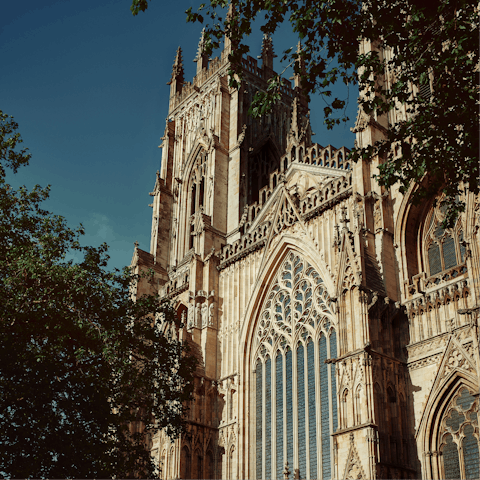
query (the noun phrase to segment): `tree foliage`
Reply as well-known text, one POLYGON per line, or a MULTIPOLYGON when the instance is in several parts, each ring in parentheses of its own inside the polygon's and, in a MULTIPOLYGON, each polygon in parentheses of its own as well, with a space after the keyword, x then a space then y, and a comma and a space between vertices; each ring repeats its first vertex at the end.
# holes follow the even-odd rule
POLYGON ((22 141, 14 120, 0 111, 0 412, 0 428, 2 435, 0 446, 0 475, 10 477, 97 478, 138 476, 151 477, 155 467, 145 446, 149 435, 163 427, 173 437, 183 429, 183 413, 192 391, 192 378, 195 362, 175 336, 165 335, 162 331, 175 329, 175 313, 172 307, 153 296, 145 296, 133 301, 132 288, 139 279, 126 270, 110 272, 106 268, 108 257, 106 244, 97 248, 80 246, 83 228, 69 229, 64 218, 48 212, 40 207, 49 194, 49 188, 34 187, 30 192, 25 186, 15 190, 6 182, 7 169, 16 170, 30 161, 28 151, 19 147, 22 141), (83 258, 78 262, 72 261, 71 256, 83 258), (163 321, 152 321, 159 316, 163 321))
MULTIPOLYGON (((251 33, 253 22, 259 21, 263 32, 271 36, 284 22, 289 22, 302 43, 301 53, 291 49, 284 52, 283 60, 294 64, 301 81, 303 91, 307 96, 313 93, 321 94, 328 101, 324 111, 327 128, 350 120, 344 116, 345 100, 332 96, 332 86, 339 82, 358 85, 360 90, 359 108, 377 119, 387 114, 389 123, 385 138, 372 145, 364 145, 353 149, 351 156, 354 160, 365 159, 378 155, 381 159, 378 182, 387 189, 398 183, 403 194, 414 185, 422 185, 413 195, 414 202, 443 191, 447 210, 446 225, 451 223, 464 206, 460 199, 466 185, 475 193, 479 192, 478 93, 478 3, 459 0, 233 0, 211 0, 200 5, 197 12, 187 10, 187 21, 207 22, 207 49, 217 48, 225 33, 232 41, 233 48, 230 58, 232 62, 231 83, 235 85, 241 77, 240 57, 250 50, 243 40, 251 33), (372 50, 359 48, 363 43, 373 46, 372 50), (229 3, 233 7, 227 16, 225 11, 229 3)), ((268 91, 258 94, 250 110, 255 115, 265 114, 278 96, 281 77, 270 79, 268 91)), ((148 7, 148 0, 133 0, 132 11, 135 15, 148 7)))

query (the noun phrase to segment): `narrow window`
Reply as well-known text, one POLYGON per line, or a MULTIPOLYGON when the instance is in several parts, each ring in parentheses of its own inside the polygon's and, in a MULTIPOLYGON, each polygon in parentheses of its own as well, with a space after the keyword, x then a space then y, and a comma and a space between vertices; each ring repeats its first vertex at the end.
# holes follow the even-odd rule
POLYGON ((268 358, 265 365, 265 425, 265 478, 268 479, 272 478, 271 471, 272 473, 271 465, 272 467, 271 444, 271 426, 272 422, 271 415, 271 360, 272 359, 268 358))
POLYGON ((286 420, 287 434, 286 438, 287 446, 287 460, 289 465, 293 465, 293 416, 292 393, 292 350, 289 349, 286 355, 286 420))
POLYGON ((256 478, 258 479, 263 478, 262 467, 263 462, 262 457, 262 419, 263 415, 262 408, 263 404, 262 393, 262 363, 258 360, 256 367, 256 478))
POLYGON ((354 399, 355 419, 355 424, 359 426, 362 422, 361 407, 361 388, 359 385, 356 390, 354 399))
POLYGON ((277 462, 276 469, 276 478, 279 479, 283 478, 283 468, 284 464, 283 457, 283 440, 284 432, 283 428, 284 424, 283 409, 283 356, 279 351, 276 358, 276 458, 277 462))
POLYGON ((446 438, 446 444, 443 449, 443 458, 444 462, 445 478, 450 479, 461 479, 460 471, 460 467, 458 451, 457 446, 454 442, 451 434, 448 434, 446 438))
POLYGON ((200 184, 199 199, 199 205, 200 207, 204 207, 204 192, 205 180, 203 176, 200 184))
MULTIPOLYGON (((335 368, 330 364, 331 384, 331 391, 332 413, 332 434, 336 431, 338 427, 337 400, 337 393, 336 379, 335 368)), ((336 331, 332 330, 330 337, 330 358, 333 359, 337 358, 337 348, 336 331)))
POLYGON ((297 350, 297 377, 298 421, 298 454, 299 462, 298 466, 299 470, 300 478, 306 478, 306 442, 305 419, 305 378, 304 371, 305 367, 304 362, 304 349, 303 344, 299 343, 297 350))
POLYGON ((322 458, 322 479, 331 479, 330 453, 330 442, 329 407, 328 374, 328 366, 325 362, 327 359, 327 346, 326 337, 322 334, 319 343, 320 378, 320 392, 321 420, 321 436, 322 458))
POLYGON ((307 360, 308 382, 308 409, 309 407, 308 416, 309 417, 308 424, 309 448, 310 466, 309 464, 310 472, 310 478, 314 479, 318 478, 317 446, 316 413, 315 390, 315 378, 314 343, 310 340, 307 347, 307 360))

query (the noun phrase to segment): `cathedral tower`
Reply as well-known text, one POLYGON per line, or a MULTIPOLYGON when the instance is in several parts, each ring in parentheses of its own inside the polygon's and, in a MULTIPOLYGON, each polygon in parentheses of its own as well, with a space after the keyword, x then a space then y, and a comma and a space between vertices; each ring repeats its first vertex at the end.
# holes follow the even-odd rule
MULTIPOLYGON (((238 91, 228 86, 228 50, 210 62, 203 50, 203 33, 197 55, 197 73, 192 82, 185 82, 180 48, 177 52, 171 76, 169 110, 162 142, 162 163, 152 193, 153 216, 150 252, 135 248, 134 269, 154 268, 156 284, 139 284, 139 290, 155 291, 173 302, 184 327, 177 333, 193 345, 200 361, 195 380, 195 400, 190 407, 188 432, 172 443, 161 433, 152 439, 152 451, 164 478, 301 478, 316 479, 441 478, 454 473, 460 478, 478 478, 478 357, 479 199, 467 194, 467 209, 452 230, 441 229, 442 212, 436 200, 414 207, 397 190, 386 191, 373 180, 380 158, 349 164, 348 148, 312 143, 308 107, 298 85, 285 81, 273 113, 256 120, 246 114, 256 91, 265 90, 273 72, 273 44, 267 36, 263 41, 261 65, 251 57, 242 58, 243 80, 238 91)), ((391 120, 359 113, 355 127, 359 144, 366 145, 385 135, 391 120)))

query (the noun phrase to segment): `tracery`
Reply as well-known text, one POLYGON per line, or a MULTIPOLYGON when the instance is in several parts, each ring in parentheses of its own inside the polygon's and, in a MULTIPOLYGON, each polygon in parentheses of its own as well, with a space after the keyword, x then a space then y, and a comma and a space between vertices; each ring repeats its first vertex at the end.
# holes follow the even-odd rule
POLYGON ((189 185, 189 200, 190 208, 188 220, 190 225, 189 232, 190 230, 189 241, 189 249, 193 248, 195 232, 194 218, 197 213, 204 213, 206 208, 205 201, 205 194, 207 171, 207 153, 202 148, 197 154, 194 163, 189 185))
POLYGON ((440 478, 454 479, 477 479, 480 477, 479 456, 478 401, 466 387, 461 387, 450 403, 446 410, 440 425, 440 452, 442 460, 443 474, 440 478))
POLYGON ((442 225, 445 216, 444 214, 445 208, 441 206, 441 201, 438 201, 427 216, 424 237, 424 256, 429 276, 432 276, 461 264, 465 262, 465 246, 463 240, 463 233, 460 219, 459 218, 453 228, 445 230, 442 225))
POLYGON ((286 462, 303 478, 332 478, 333 444, 331 434, 337 429, 337 399, 335 370, 327 360, 337 357, 337 344, 332 304, 324 283, 317 271, 306 261, 292 252, 283 263, 266 298, 257 326, 254 344, 255 357, 256 463, 256 478, 283 478, 283 470, 286 462))

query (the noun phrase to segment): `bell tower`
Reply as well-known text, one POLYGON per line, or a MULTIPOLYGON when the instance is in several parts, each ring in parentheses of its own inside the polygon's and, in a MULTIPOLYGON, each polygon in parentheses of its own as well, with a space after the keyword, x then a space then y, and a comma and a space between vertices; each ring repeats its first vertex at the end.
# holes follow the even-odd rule
MULTIPOLYGON (((257 91, 266 89, 268 80, 273 74, 273 45, 270 37, 263 38, 261 65, 252 57, 246 57, 242 63, 244 71, 241 88, 237 90, 229 86, 229 42, 218 58, 209 59, 204 50, 204 34, 202 30, 196 58, 196 75, 191 82, 185 81, 181 47, 176 52, 170 80, 169 108, 162 143, 162 162, 151 194, 153 211, 150 253, 136 248, 138 269, 154 266, 160 296, 172 299, 179 308, 183 322, 181 335, 195 346, 201 362, 197 372, 195 400, 190 410, 192 424, 190 433, 202 436, 204 444, 197 454, 191 439, 182 438, 179 444, 186 444, 174 454, 183 457, 180 469, 198 470, 198 478, 221 478, 223 452, 218 428, 225 413, 227 399, 222 391, 226 384, 221 378, 221 362, 229 361, 220 353, 219 312, 228 308, 219 297, 219 254, 224 246, 239 239, 246 220, 245 214, 247 205, 260 199, 263 191, 271 187, 274 175, 276 183, 283 169, 280 160, 282 150, 286 148, 292 125, 292 107, 296 93, 287 79, 282 89, 282 97, 274 112, 266 118, 254 119, 247 115, 249 105, 257 91)), ((168 476, 178 476, 185 472, 177 471, 179 463, 173 463, 159 451, 159 461, 163 462, 168 476)), ((228 407, 232 413, 238 380, 234 375, 228 383, 228 407)), ((304 123, 305 110, 295 109, 293 124, 304 123)))

